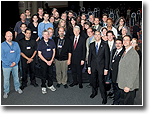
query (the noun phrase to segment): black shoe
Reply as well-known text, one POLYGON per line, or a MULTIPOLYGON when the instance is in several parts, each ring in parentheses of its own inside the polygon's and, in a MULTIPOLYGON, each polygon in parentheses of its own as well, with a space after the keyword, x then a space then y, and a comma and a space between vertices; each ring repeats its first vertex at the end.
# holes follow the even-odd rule
POLYGON ((79 84, 79 88, 83 88, 83 85, 81 84, 79 84))
POLYGON ((33 87, 38 87, 38 84, 36 83, 31 83, 29 84, 35 86, 33 87))
POLYGON ((68 88, 68 85, 66 84, 65 83, 64 88, 68 88))
POLYGON ((26 85, 24 85, 23 87, 23 85, 19 88, 22 90, 26 87, 28 86, 26 85))
POLYGON ((59 88, 61 84, 57 84, 56 87, 59 88))
POLYGON ((78 85, 78 83, 73 83, 68 86, 72 87, 76 85, 78 85))
POLYGON ((111 92, 109 92, 107 96, 112 96, 114 94, 111 92))
POLYGON ((92 94, 91 93, 90 98, 94 98, 97 94, 92 94))
POLYGON ((107 103, 107 99, 103 99, 102 104, 106 104, 107 103))

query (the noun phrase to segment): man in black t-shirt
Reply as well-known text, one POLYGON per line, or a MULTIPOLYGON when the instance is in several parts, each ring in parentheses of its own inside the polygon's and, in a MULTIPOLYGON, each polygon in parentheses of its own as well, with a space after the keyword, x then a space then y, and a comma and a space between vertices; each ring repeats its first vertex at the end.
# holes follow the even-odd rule
POLYGON ((58 87, 59 88, 62 83, 64 86, 64 88, 68 88, 67 83, 67 75, 68 65, 70 65, 71 61, 71 43, 70 39, 66 38, 65 39, 64 32, 65 32, 63 27, 60 27, 58 32, 60 37, 58 37, 54 39, 56 46, 55 62, 56 70, 56 75, 57 83, 56 87, 58 87))
POLYGON ((36 82, 35 76, 35 72, 34 68, 35 64, 35 56, 37 52, 37 44, 35 40, 32 40, 30 39, 31 35, 31 31, 30 29, 26 29, 25 32, 25 38, 20 41, 19 43, 21 51, 21 59, 23 74, 22 80, 22 84, 21 89, 23 90, 26 86, 27 88, 27 81, 28 83, 27 76, 28 70, 29 68, 30 77, 31 85, 34 85, 32 86, 37 87, 38 85, 36 82))

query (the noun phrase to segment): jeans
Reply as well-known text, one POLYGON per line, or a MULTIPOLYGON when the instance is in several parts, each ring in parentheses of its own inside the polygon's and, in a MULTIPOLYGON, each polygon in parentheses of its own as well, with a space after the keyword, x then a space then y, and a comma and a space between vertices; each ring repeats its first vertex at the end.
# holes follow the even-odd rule
POLYGON ((10 74, 12 70, 12 73, 14 81, 15 90, 17 90, 21 87, 20 86, 18 75, 18 66, 18 65, 11 68, 6 68, 2 67, 3 71, 4 81, 4 91, 5 93, 9 93, 9 89, 10 83, 9 85, 10 74))

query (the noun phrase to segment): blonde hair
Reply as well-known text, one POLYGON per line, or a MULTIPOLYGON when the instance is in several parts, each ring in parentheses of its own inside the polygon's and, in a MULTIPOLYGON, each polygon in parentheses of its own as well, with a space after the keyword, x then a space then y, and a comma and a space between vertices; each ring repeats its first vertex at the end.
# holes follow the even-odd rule
POLYGON ((137 38, 133 38, 132 40, 135 40, 137 45, 136 44, 135 48, 136 51, 140 50, 140 47, 138 46, 138 42, 137 38))
MULTIPOLYGON (((65 24, 66 22, 66 20, 62 19, 60 19, 58 26, 58 28, 62 27, 61 24, 64 20, 65 24)), ((66 30, 66 23, 65 25, 63 28, 66 30)))

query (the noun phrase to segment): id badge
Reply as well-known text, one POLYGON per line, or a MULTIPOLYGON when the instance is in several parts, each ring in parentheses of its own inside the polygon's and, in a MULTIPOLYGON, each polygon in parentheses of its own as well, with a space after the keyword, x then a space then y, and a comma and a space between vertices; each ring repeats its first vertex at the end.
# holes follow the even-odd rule
POLYGON ((51 51, 50 47, 49 49, 48 47, 47 52, 51 51))
POLYGON ((112 63, 116 61, 114 60, 112 60, 112 63))
POLYGON ((62 48, 62 45, 58 45, 58 48, 62 48))
POLYGON ((29 46, 25 49, 30 50, 32 48, 29 46))
POLYGON ((12 50, 11 49, 10 53, 14 53, 16 51, 12 50))

